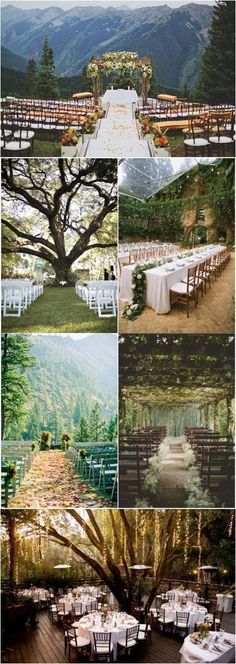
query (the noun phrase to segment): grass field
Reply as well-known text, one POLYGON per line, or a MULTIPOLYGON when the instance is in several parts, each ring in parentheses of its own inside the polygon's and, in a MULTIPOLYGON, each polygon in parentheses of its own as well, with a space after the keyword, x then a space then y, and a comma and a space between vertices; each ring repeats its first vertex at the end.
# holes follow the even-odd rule
POLYGON ((60 144, 49 141, 35 140, 34 142, 33 157, 58 157, 61 155, 61 151, 60 144))
POLYGON ((86 304, 75 294, 75 289, 71 287, 65 288, 61 287, 49 287, 45 289, 44 294, 33 303, 20 318, 16 317, 6 317, 2 319, 2 332, 41 333, 51 333, 55 332, 60 333, 71 333, 102 332, 117 332, 117 320, 115 317, 109 318, 99 318, 97 314, 90 310, 86 304))

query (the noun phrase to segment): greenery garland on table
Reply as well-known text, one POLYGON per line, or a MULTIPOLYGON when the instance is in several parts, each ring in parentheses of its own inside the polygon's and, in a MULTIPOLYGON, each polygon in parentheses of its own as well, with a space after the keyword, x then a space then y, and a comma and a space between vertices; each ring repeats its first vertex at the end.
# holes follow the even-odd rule
POLYGON ((159 260, 153 263, 145 264, 138 264, 133 271, 132 276, 132 286, 131 286, 133 293, 132 299, 123 311, 122 316, 123 317, 129 320, 133 320, 138 317, 142 313, 146 306, 146 278, 145 271, 165 264, 166 263, 172 262, 173 258, 168 258, 159 260))

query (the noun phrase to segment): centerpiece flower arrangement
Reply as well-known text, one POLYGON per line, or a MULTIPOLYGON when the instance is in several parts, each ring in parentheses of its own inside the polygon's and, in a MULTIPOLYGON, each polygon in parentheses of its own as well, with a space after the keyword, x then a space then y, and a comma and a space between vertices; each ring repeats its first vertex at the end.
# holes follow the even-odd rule
POLYGON ((75 129, 74 129, 71 127, 69 127, 63 134, 61 140, 61 146, 76 146, 78 142, 79 138, 79 136, 75 129))

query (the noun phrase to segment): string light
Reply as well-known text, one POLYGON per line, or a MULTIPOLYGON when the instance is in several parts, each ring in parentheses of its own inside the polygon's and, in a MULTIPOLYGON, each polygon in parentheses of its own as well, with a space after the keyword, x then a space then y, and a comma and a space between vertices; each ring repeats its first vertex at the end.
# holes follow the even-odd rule
POLYGON ((233 529, 234 519, 234 513, 232 513, 230 518, 228 530, 228 536, 231 537, 233 529))
POLYGON ((176 544, 177 546, 180 542, 181 523, 181 510, 177 510, 176 525, 176 544))
POLYGON ((184 562, 187 563, 188 558, 189 540, 189 533, 190 521, 190 517, 189 510, 186 510, 185 523, 185 534, 184 553, 184 562))
POLYGON ((198 518, 198 529, 197 544, 199 548, 198 565, 198 580, 200 579, 200 575, 201 559, 202 552, 201 541, 201 534, 202 518, 202 514, 200 510, 198 518))
POLYGON ((135 542, 136 558, 138 558, 138 527, 139 511, 137 508, 135 511, 135 542))
POLYGON ((158 566, 160 559, 160 517, 158 512, 157 510, 155 514, 154 535, 154 573, 158 566))

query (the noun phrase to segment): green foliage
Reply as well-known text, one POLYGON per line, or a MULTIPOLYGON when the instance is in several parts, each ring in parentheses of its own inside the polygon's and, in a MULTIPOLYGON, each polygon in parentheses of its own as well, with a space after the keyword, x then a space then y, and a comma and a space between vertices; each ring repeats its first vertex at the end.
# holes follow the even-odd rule
POLYGON ((35 365, 35 360, 30 353, 31 349, 31 344, 26 336, 20 335, 3 334, 2 337, 2 435, 11 439, 11 433, 15 427, 22 427, 27 417, 28 403, 31 397, 31 388, 28 376, 28 370, 35 365))
POLYGON ((42 48, 41 56, 38 69, 37 82, 37 89, 39 98, 44 99, 56 99, 59 95, 59 90, 54 72, 55 68, 53 52, 49 44, 46 36, 42 48))
POLYGON ((27 65, 26 74, 26 92, 28 97, 35 98, 37 95, 37 64, 36 60, 33 58, 29 60, 27 65))
POLYGON ((108 441, 113 442, 116 440, 117 432, 117 417, 112 417, 108 420, 103 420, 101 408, 97 402, 94 407, 86 419, 86 417, 81 417, 78 429, 75 435, 75 442, 101 442, 108 441))
POLYGON ((217 0, 213 10, 212 24, 209 32, 210 40, 203 54, 202 67, 197 88, 197 93, 200 100, 215 104, 223 103, 228 104, 234 104, 234 99, 235 81, 234 77, 235 73, 235 2, 224 0, 217 0))

